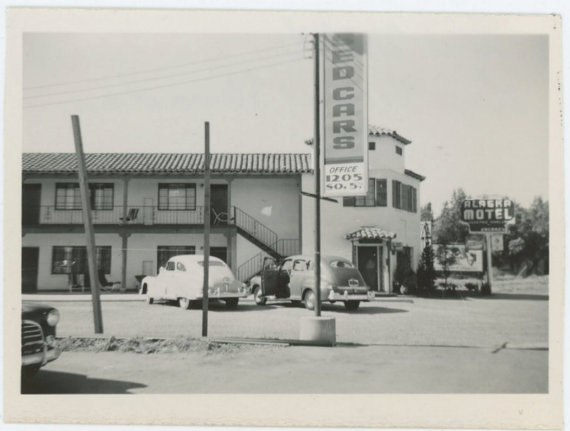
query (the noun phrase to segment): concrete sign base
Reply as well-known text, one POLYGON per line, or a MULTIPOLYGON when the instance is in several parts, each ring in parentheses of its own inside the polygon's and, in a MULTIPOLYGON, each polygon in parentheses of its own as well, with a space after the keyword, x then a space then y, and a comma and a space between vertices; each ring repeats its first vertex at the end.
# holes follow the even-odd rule
POLYGON ((336 331, 335 318, 327 317, 313 317, 302 318, 300 324, 300 335, 299 339, 305 341, 313 341, 322 344, 329 344, 333 347, 336 343, 336 331))

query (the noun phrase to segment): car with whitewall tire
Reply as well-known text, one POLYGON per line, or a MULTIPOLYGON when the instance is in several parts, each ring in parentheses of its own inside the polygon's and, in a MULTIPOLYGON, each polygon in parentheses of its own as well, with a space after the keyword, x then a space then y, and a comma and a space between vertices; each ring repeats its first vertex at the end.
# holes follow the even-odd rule
MULTIPOLYGON (((159 269, 158 275, 144 277, 141 282, 141 294, 146 296, 147 303, 152 304, 156 301, 177 301, 179 306, 184 309, 188 309, 195 304, 203 299, 204 261, 204 255, 178 255, 169 259, 164 266, 159 269)), ((238 307, 239 299, 247 297, 250 292, 245 284, 237 280, 227 264, 217 257, 209 256, 209 267, 208 299, 223 300, 228 308, 238 307)))

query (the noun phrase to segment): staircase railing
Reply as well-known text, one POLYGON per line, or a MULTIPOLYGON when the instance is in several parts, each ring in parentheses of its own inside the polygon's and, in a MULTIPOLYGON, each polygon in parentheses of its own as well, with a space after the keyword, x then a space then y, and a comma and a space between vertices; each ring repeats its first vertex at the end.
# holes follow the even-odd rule
POLYGON ((233 206, 233 221, 238 228, 240 228, 260 242, 270 247, 278 242, 278 234, 239 208, 233 206))
MULTIPOLYGON (((261 252, 249 259, 239 266, 236 271, 236 275, 239 280, 244 282, 248 280, 262 269, 263 261, 266 256, 269 254, 265 252, 261 252)), ((300 251, 300 244, 298 239, 280 239, 270 247, 274 250, 282 257, 298 254, 300 251)))

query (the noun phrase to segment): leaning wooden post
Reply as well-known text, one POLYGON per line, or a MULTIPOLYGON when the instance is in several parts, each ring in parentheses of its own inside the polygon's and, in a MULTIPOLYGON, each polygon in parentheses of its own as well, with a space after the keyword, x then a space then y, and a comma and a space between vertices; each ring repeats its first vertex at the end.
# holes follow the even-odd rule
POLYGON ((72 123, 78 166, 79 183, 80 187, 83 217, 87 246, 87 255, 93 310, 95 333, 99 334, 103 333, 103 328, 102 317, 99 293, 99 284, 96 267, 96 252, 91 210, 90 206, 88 182, 80 128, 79 117, 76 115, 72 115, 72 123))

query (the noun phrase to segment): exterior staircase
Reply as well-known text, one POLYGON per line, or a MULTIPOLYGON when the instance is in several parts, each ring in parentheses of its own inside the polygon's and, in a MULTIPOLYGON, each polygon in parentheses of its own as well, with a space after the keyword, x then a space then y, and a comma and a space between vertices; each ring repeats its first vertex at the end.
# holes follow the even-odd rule
POLYGON ((299 253, 300 244, 298 239, 280 239, 277 233, 253 217, 242 210, 234 206, 232 207, 233 215, 229 222, 235 225, 238 233, 262 250, 262 251, 245 262, 237 268, 236 273, 237 278, 242 281, 246 281, 262 269, 263 261, 266 256, 270 256, 278 260, 290 255, 299 253))

